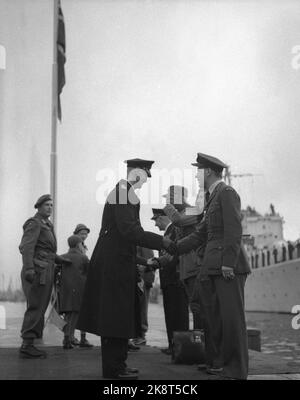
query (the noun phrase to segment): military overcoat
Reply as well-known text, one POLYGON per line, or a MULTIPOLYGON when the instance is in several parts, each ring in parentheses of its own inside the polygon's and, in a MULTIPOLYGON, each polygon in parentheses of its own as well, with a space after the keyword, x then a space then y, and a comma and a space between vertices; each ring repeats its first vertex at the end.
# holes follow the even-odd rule
POLYGON ((148 248, 160 250, 162 246, 162 236, 149 232, 144 231, 141 225, 139 215, 140 203, 131 185, 126 181, 122 179, 108 196, 103 212, 101 231, 91 258, 78 324, 79 329, 104 337, 131 338, 135 336, 135 317, 136 265, 136 245, 148 248))

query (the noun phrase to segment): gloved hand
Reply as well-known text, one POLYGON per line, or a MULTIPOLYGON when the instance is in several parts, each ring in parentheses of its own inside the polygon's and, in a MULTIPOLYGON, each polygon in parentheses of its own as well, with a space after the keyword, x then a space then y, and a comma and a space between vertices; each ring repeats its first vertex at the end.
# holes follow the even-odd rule
POLYGON ((170 239, 166 237, 163 237, 163 247, 168 253, 172 255, 176 254, 177 250, 177 247, 175 243, 170 239))
POLYGON ((164 260, 165 260, 169 262, 171 262, 173 260, 174 256, 175 255, 172 255, 167 252, 165 252, 164 256, 163 254, 164 260))
POLYGON ((30 283, 34 283, 33 282, 35 278, 36 273, 35 270, 31 268, 26 270, 24 276, 26 281, 30 283))

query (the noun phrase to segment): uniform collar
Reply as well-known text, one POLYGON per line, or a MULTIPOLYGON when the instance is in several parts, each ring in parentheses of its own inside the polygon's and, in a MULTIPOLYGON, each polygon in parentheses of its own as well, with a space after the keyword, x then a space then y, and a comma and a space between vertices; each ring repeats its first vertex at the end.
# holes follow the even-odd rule
POLYGON ((172 222, 171 222, 166 226, 165 231, 166 233, 167 231, 172 224, 172 222))
POLYGON ((52 227, 52 224, 50 220, 48 219, 50 218, 46 218, 42 216, 42 215, 37 212, 35 215, 35 217, 36 217, 43 223, 47 225, 52 227))
POLYGON ((80 250, 77 248, 69 248, 69 253, 73 253, 82 254, 80 250))
POLYGON ((140 203, 140 200, 135 191, 135 189, 133 185, 128 181, 124 179, 122 179, 119 183, 119 187, 123 189, 127 188, 128 193, 130 192, 131 199, 134 201, 131 203, 136 205, 140 203))
POLYGON ((214 190, 215 190, 218 185, 218 184, 222 182, 222 179, 219 179, 213 183, 209 188, 208 190, 210 194, 211 196, 214 190))

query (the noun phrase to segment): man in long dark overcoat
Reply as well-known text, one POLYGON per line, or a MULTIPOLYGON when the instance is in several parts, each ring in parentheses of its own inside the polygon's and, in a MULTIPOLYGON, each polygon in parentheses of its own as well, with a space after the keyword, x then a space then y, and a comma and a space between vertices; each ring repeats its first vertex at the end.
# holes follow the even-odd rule
POLYGON ((127 367, 126 363, 128 347, 128 339, 136 336, 135 328, 136 250, 137 245, 148 248, 160 250, 162 248, 170 249, 174 245, 171 240, 150 232, 144 231, 141 225, 139 216, 140 204, 138 197, 135 193, 135 189, 140 188, 147 181, 147 177, 151 177, 150 171, 153 161, 136 159, 127 161, 127 180, 121 180, 108 196, 104 209, 100 234, 91 258, 78 325, 79 329, 101 336, 103 378, 130 379, 136 379, 138 371, 127 367))

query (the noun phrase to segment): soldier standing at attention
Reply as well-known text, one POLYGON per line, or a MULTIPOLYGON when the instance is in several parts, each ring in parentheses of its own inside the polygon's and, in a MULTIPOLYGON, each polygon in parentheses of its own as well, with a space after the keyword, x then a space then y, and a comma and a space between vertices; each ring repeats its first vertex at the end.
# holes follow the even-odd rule
POLYGON ((293 258, 294 247, 292 243, 290 242, 292 241, 288 241, 288 248, 289 260, 292 260, 293 258))
POLYGON ((35 216, 27 220, 23 226, 24 233, 19 248, 22 255, 23 265, 21 276, 23 290, 26 297, 27 307, 24 317, 21 333, 23 340, 19 353, 21 358, 46 358, 46 352, 38 349, 34 346, 34 339, 42 337, 44 326, 44 315, 49 303, 54 281, 54 271, 55 263, 70 263, 70 261, 61 257, 56 254, 57 248, 57 244, 53 226, 49 219, 52 213, 53 204, 50 194, 40 196, 34 207, 38 210, 35 216))
POLYGON ((276 247, 274 245, 273 250, 274 263, 277 264, 278 260, 277 258, 278 256, 278 251, 276 247))
POLYGON ((283 243, 282 248, 282 262, 285 262, 287 257, 286 256, 287 250, 285 245, 283 243))
POLYGON ((296 246, 297 252, 297 258, 300 258, 300 240, 297 240, 296 246))
POLYGON ((222 169, 227 166, 221 161, 213 157, 198 152, 197 162, 193 164, 199 169, 204 169, 204 183, 207 200, 204 212, 204 217, 198 226, 195 232, 177 242, 178 252, 182 254, 198 247, 202 243, 206 243, 203 261, 203 266, 210 280, 210 290, 205 293, 211 296, 214 306, 206 309, 206 318, 209 325, 212 329, 215 348, 214 364, 206 372, 211 373, 218 373, 226 379, 247 379, 248 369, 248 355, 247 332, 244 308, 244 288, 247 275, 251 271, 241 241, 242 235, 240 198, 234 189, 222 182, 222 169))
POLYGON ((79 316, 78 329, 101 336, 102 368, 104 378, 125 379, 138 379, 138 372, 137 368, 128 368, 126 364, 128 349, 128 339, 136 337, 135 325, 136 295, 136 246, 159 250, 165 248, 174 251, 175 244, 169 239, 145 230, 141 226, 139 214, 140 208, 140 202, 134 190, 141 188, 151 175, 150 170, 154 161, 150 161, 138 159, 127 160, 127 180, 121 180, 108 196, 104 207, 100 234, 91 258, 83 300, 79 316))

